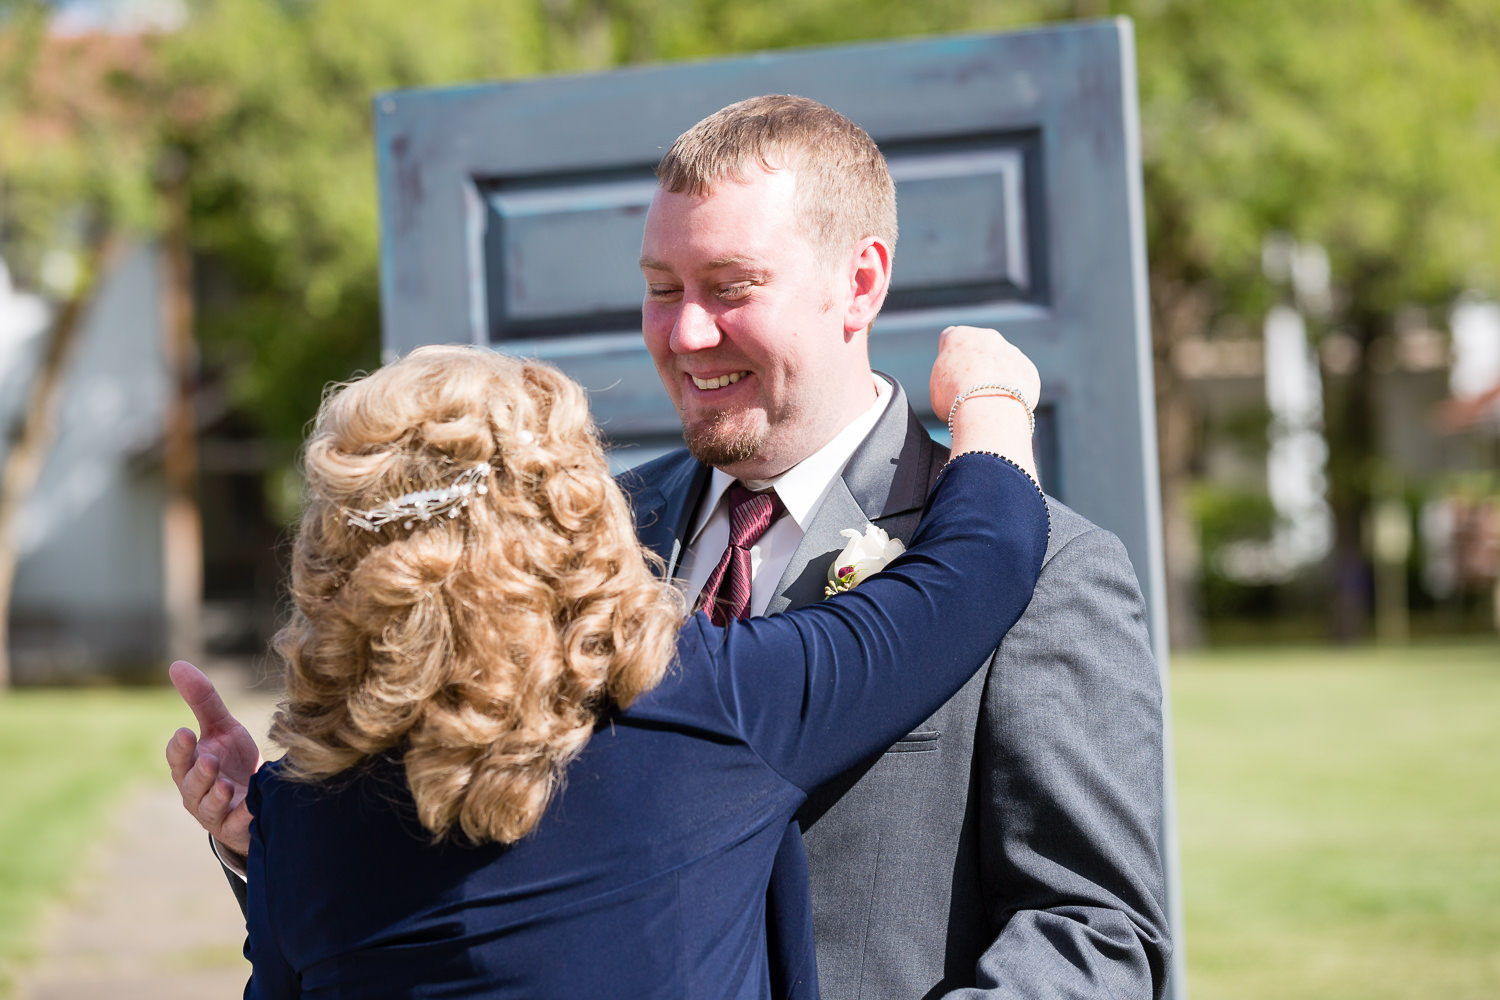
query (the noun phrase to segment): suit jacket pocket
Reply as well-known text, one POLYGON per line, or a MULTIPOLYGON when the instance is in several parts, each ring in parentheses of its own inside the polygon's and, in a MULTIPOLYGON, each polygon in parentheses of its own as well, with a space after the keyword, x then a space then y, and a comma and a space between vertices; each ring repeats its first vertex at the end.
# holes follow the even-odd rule
POLYGON ((940 731, 934 730, 918 730, 910 733, 900 739, 884 752, 893 753, 928 752, 935 751, 939 748, 940 731))

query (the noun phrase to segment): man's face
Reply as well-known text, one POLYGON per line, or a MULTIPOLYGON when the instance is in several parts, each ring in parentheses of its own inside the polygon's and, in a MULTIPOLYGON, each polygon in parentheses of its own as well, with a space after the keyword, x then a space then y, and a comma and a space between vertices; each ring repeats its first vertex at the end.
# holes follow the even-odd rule
POLYGON ((823 259, 799 229, 794 208, 795 174, 789 170, 768 171, 756 165, 746 169, 747 182, 725 180, 704 197, 658 190, 647 217, 640 264, 647 284, 643 308, 644 340, 682 423, 689 450, 702 461, 742 478, 765 478, 782 472, 825 444, 874 398, 862 340, 853 354, 844 326, 844 305, 849 293, 849 277, 823 259))

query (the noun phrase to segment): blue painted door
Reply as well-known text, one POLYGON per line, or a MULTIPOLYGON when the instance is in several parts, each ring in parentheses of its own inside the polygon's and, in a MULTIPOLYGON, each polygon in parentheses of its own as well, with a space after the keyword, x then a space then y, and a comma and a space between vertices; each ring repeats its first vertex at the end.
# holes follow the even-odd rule
MULTIPOLYGON (((678 424, 640 339, 639 312, 644 286, 636 264, 656 161, 679 133, 721 106, 762 93, 796 93, 828 103, 862 125, 883 148, 897 183, 901 235, 890 297, 872 332, 874 366, 899 378, 921 413, 938 330, 955 323, 998 327, 1036 360, 1045 386, 1038 416, 1038 456, 1045 488, 1123 539, 1146 595, 1157 658, 1164 672, 1167 661, 1132 32, 1125 20, 1013 33, 782 52, 711 62, 383 95, 375 103, 381 205, 384 346, 391 355, 431 342, 472 342, 551 360, 585 384, 620 465, 642 461, 680 444, 678 424)), ((1162 832, 1169 860, 1176 855, 1170 824, 1162 832)))

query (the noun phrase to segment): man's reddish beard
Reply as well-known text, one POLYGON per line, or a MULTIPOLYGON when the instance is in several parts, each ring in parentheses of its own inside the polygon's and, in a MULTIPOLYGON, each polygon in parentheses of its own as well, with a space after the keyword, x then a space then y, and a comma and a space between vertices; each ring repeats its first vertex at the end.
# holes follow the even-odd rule
POLYGON ((758 454, 765 440, 767 428, 744 411, 721 410, 684 429, 684 439, 691 456, 712 467, 721 468, 749 461, 758 454))

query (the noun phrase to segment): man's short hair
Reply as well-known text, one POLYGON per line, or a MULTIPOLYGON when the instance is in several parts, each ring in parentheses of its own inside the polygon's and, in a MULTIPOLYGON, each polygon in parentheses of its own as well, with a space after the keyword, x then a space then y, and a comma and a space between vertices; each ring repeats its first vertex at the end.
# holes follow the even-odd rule
POLYGON ((860 239, 877 236, 893 253, 898 233, 894 182, 881 151, 865 131, 836 110, 813 100, 791 95, 766 95, 734 103, 701 120, 677 139, 660 162, 657 172, 660 187, 669 192, 703 196, 724 179, 743 180, 745 166, 752 161, 768 169, 789 168, 796 173, 795 204, 799 222, 813 245, 830 261, 839 259, 860 239))

